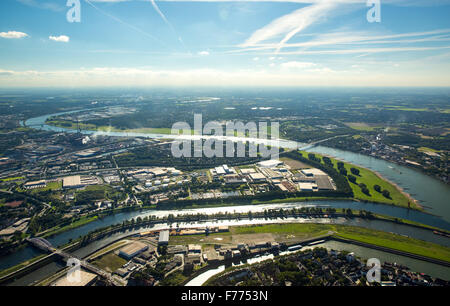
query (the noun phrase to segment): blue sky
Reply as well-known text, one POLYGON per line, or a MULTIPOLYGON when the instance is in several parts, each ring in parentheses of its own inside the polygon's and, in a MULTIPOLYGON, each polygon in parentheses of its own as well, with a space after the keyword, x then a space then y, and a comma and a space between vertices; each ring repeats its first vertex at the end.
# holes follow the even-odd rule
POLYGON ((75 87, 80 86, 289 86, 450 86, 450 0, 381 0, 381 22, 368 23, 366 16, 367 12, 366 0, 215 1, 89 0, 81 0, 81 23, 69 23, 66 18, 67 11, 66 0, 1 0, 0 5, 0 87, 47 86, 75 87))

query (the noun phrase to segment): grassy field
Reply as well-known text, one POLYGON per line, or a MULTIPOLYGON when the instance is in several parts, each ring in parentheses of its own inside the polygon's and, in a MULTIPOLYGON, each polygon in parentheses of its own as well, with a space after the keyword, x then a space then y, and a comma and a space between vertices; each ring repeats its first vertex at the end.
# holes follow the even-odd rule
POLYGON ((105 271, 109 271, 113 272, 124 265, 127 261, 124 259, 113 253, 109 253, 105 255, 104 255, 91 263, 98 267, 105 270, 105 271))
POLYGON ((362 131, 372 131, 376 129, 377 128, 381 128, 381 126, 372 126, 362 122, 349 122, 344 124, 348 125, 347 126, 355 130, 362 131))
MULTIPOLYGON (((367 169, 345 162, 343 162, 348 174, 351 174, 351 168, 357 168, 360 172, 358 176, 355 175, 357 179, 356 184, 349 182, 350 185, 354 193, 354 197, 357 199, 367 201, 388 204, 395 205, 404 207, 408 207, 408 202, 410 202, 412 208, 420 209, 420 207, 412 201, 395 186, 389 182, 381 178, 373 172, 367 169), (385 197, 380 193, 374 190, 374 185, 379 185, 382 190, 388 190, 390 194, 390 199, 385 197), (364 194, 358 184, 364 183, 369 190, 370 195, 364 194)), ((330 158, 336 170, 337 170, 337 166, 338 160, 330 158)), ((301 152, 305 158, 307 158, 308 152, 301 152)), ((321 155, 314 153, 318 157, 322 157, 321 155)))
POLYGON ((258 234, 263 233, 286 234, 296 234, 294 235, 303 234, 307 234, 310 236, 318 236, 326 234, 330 230, 330 226, 326 224, 311 224, 301 223, 303 224, 295 223, 290 224, 273 224, 252 226, 248 226, 232 227, 230 231, 233 234, 258 234))
POLYGON ((46 233, 42 236, 45 237, 49 237, 49 236, 58 234, 63 232, 69 230, 76 228, 91 222, 97 220, 98 216, 93 216, 89 217, 85 216, 86 217, 81 217, 80 220, 74 222, 69 225, 61 227, 57 226, 45 232, 46 233))
POLYGON ((62 188, 62 181, 55 181, 57 182, 53 182, 47 183, 46 187, 34 189, 31 192, 32 194, 41 192, 50 190, 54 191, 63 189, 62 188))
POLYGON ((407 252, 432 258, 440 259, 445 261, 450 262, 450 248, 436 244, 412 238, 380 231, 357 227, 345 226, 338 226, 336 236, 343 238, 349 239, 386 247, 393 249, 407 252))
POLYGON ((173 236, 170 240, 170 245, 183 244, 201 244, 205 249, 215 244, 225 245, 229 244, 246 243, 258 241, 294 242, 325 235, 331 232, 338 237, 367 243, 375 245, 446 261, 450 262, 450 248, 436 244, 391 233, 353 226, 329 224, 297 223, 288 223, 284 224, 274 224, 230 227, 230 232, 205 235, 173 236))
POLYGON ((8 178, 0 179, 1 182, 7 182, 12 181, 25 179, 25 177, 12 177, 8 178))
POLYGON ((419 146, 418 151, 422 152, 426 152, 437 153, 441 151, 439 151, 431 148, 425 147, 420 147, 419 146))
POLYGON ((432 258, 439 259, 450 262, 450 248, 424 241, 395 234, 359 227, 341 225, 323 224, 273 224, 247 227, 240 227, 232 228, 234 232, 241 234, 246 233, 269 233, 297 235, 309 234, 313 237, 325 234, 329 231, 334 231, 336 236, 347 239, 350 239, 363 242, 420 255, 432 258))

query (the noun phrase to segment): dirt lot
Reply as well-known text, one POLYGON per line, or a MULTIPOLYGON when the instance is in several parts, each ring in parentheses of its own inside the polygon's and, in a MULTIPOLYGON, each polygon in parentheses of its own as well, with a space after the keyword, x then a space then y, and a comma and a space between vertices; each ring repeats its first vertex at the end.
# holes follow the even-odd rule
POLYGON ((303 169, 307 168, 311 168, 311 166, 303 163, 302 162, 291 159, 289 158, 283 157, 279 159, 284 162, 286 164, 293 170, 303 169))

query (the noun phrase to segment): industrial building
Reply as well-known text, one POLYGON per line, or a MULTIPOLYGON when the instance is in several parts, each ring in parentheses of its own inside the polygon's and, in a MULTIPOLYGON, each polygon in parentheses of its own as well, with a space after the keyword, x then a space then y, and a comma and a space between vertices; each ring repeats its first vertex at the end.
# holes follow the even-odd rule
POLYGON ((301 191, 318 191, 318 187, 317 184, 313 183, 298 183, 298 185, 301 191))
POLYGON ((169 231, 167 230, 163 230, 165 231, 160 231, 159 236, 158 245, 168 245, 169 239, 169 231))
POLYGON ((326 173, 319 169, 313 168, 309 169, 304 169, 300 171, 305 175, 309 177, 313 176, 326 175, 327 175, 326 173))
POLYGON ((122 257, 129 260, 130 259, 147 250, 148 249, 148 245, 141 242, 136 242, 129 244, 124 247, 120 249, 119 254, 122 257))
POLYGON ((63 188, 78 188, 83 186, 81 183, 81 177, 79 176, 70 176, 68 177, 64 177, 63 180, 63 188))
POLYGON ((188 253, 191 254, 200 254, 202 250, 202 249, 201 245, 191 244, 189 244, 188 247, 188 253))
POLYGON ((46 187, 46 181, 44 180, 40 180, 38 181, 34 181, 28 182, 24 184, 24 188, 27 189, 42 188, 46 187))
POLYGON ((266 177, 261 173, 252 173, 249 175, 252 180, 252 181, 257 182, 266 181, 266 177))
POLYGON ((263 168, 273 168, 283 164, 283 162, 279 160, 265 160, 267 161, 262 161, 257 163, 258 165, 259 166, 263 168))

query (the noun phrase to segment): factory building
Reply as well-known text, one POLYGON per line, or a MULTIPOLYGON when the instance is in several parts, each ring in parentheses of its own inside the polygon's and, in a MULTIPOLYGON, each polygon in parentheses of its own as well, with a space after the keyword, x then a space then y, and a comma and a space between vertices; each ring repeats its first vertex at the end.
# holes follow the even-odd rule
POLYGON ((122 248, 119 252, 119 256, 129 260, 130 259, 147 250, 149 246, 141 242, 135 242, 130 244, 129 244, 122 248))
POLYGON ((159 236, 158 245, 168 245, 169 239, 169 231, 167 230, 163 230, 165 231, 160 231, 159 236))

